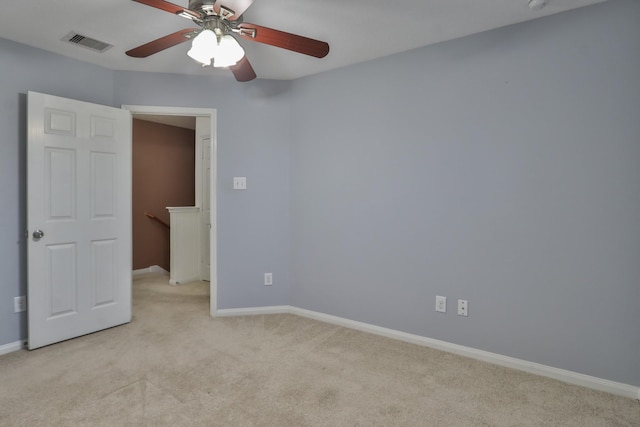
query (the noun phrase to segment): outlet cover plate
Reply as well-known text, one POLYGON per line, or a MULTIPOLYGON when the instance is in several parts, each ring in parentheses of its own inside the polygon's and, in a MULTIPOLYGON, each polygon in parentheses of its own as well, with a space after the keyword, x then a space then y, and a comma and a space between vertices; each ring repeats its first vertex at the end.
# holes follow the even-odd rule
POLYGON ((233 189, 236 190, 246 190, 247 188, 247 181, 246 177, 234 177, 233 180, 233 189))
POLYGON ((20 296, 14 298, 14 312, 16 313, 26 311, 26 296, 20 296))
POLYGON ((439 312, 445 313, 446 311, 446 297, 440 296, 436 296, 436 311, 439 312))
POLYGON ((458 302, 458 315, 463 316, 468 316, 468 301, 459 299, 458 302))

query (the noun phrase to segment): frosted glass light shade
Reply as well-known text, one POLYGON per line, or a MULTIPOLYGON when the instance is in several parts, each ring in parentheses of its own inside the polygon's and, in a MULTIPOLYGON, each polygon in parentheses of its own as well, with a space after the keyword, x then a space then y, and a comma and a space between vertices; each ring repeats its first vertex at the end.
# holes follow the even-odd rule
POLYGON ((198 34, 193 40, 191 49, 187 53, 187 55, 204 66, 212 65, 212 61, 214 67, 228 67, 236 64, 245 54, 243 49, 234 37, 227 35, 218 38, 212 30, 205 29, 198 34))
POLYGON ((205 29, 196 36, 192 42, 192 47, 187 53, 187 55, 204 66, 211 65, 211 62, 215 55, 218 47, 217 38, 213 31, 205 29))
POLYGON ((228 67, 236 64, 241 59, 244 57, 245 53, 243 49, 234 37, 230 35, 225 35, 221 37, 213 62, 213 67, 228 67))

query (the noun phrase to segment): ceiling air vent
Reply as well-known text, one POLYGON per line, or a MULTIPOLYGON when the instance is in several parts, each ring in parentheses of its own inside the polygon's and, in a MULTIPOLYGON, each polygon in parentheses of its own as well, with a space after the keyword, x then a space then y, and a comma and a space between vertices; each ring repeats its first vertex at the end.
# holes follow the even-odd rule
POLYGON ((112 47, 112 45, 77 33, 75 32, 71 32, 65 36, 62 40, 77 45, 90 49, 97 52, 102 53, 112 47))

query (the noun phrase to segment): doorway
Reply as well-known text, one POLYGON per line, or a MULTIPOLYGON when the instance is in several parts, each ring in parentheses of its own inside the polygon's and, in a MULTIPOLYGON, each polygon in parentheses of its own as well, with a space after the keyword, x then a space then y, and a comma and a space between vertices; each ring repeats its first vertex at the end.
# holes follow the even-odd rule
POLYGON ((216 174, 217 154, 216 131, 216 109, 169 107, 122 105, 123 109, 129 110, 134 118, 143 118, 161 123, 173 125, 195 120, 195 151, 196 155, 195 170, 195 205, 201 208, 203 229, 209 229, 207 242, 203 239, 201 251, 207 257, 208 270, 202 272, 203 279, 208 279, 210 284, 210 315, 215 317, 217 310, 217 274, 216 253, 217 243, 216 220, 216 174), (209 179, 202 178, 209 173, 209 179), (203 157, 207 161, 202 161, 203 157))

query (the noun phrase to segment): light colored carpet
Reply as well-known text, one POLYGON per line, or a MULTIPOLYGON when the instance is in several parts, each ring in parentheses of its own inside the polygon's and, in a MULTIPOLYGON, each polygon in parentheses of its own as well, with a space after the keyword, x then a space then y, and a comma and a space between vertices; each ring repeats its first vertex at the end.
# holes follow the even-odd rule
POLYGON ((33 351, 20 351, 0 357, 0 426, 9 426, 457 426, 640 426, 640 401, 619 397, 454 355, 291 315, 272 315, 211 319, 208 315, 208 283, 199 282, 171 288, 166 277, 147 273, 134 279, 134 319, 130 324, 33 351))

